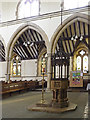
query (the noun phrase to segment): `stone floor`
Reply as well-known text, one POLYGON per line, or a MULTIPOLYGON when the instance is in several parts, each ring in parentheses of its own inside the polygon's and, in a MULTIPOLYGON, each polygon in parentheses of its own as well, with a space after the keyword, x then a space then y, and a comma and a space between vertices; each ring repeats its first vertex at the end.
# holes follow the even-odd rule
MULTIPOLYGON (((32 111, 28 111, 28 106, 33 105, 40 101, 41 97, 41 92, 39 91, 31 91, 29 92, 20 94, 12 96, 8 98, 2 100, 2 117, 5 118, 87 118, 88 116, 89 109, 88 108, 88 93, 86 92, 68 92, 68 97, 70 102, 77 104, 77 109, 74 111, 67 112, 63 113, 54 113, 40 112, 32 111)), ((52 92, 46 92, 45 95, 45 99, 49 102, 51 101, 52 97, 52 92)))

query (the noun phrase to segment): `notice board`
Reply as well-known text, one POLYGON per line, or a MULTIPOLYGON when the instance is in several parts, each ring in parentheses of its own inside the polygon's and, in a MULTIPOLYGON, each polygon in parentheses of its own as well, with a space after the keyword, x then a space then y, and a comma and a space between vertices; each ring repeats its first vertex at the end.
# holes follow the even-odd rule
POLYGON ((73 87, 83 87, 83 73, 80 71, 72 71, 70 74, 70 85, 68 86, 73 87))

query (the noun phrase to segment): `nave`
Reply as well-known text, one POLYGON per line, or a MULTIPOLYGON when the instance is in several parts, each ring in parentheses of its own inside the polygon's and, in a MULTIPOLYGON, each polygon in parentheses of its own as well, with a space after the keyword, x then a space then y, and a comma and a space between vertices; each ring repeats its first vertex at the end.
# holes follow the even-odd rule
POLYGON ((72 7, 70 0, 16 0, 13 2, 7 0, 7 2, 0 2, 0 15, 1 19, 0 28, 0 99, 2 96, 1 104, 2 102, 1 109, 2 115, 2 119, 7 118, 15 119, 22 118, 20 119, 27 118, 60 118, 77 118, 75 119, 82 118, 89 118, 90 114, 90 93, 89 95, 90 87, 90 63, 89 65, 90 57, 90 17, 89 13, 90 9, 89 0, 83 0, 84 4, 81 0, 76 0, 74 5, 74 0, 72 7), (42 110, 41 112, 35 111, 28 111, 31 109, 28 109, 29 106, 34 110, 33 105, 36 105, 38 110, 42 110), (69 112, 60 113, 56 113, 63 109, 67 110, 69 112), (47 111, 42 111, 46 109, 46 105, 48 111, 49 107, 51 111, 45 112, 47 111), (72 102, 73 112, 70 106, 72 102), (38 13, 33 14, 35 9, 38 13), (45 104, 47 100, 50 104, 45 104), (53 113, 52 112, 53 110, 57 110, 53 113))

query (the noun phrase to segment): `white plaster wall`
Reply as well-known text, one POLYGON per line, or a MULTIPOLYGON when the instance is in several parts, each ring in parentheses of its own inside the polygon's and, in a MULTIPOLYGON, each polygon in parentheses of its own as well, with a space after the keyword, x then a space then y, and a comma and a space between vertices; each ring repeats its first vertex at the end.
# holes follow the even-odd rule
POLYGON ((8 21, 16 19, 15 11, 16 11, 17 2, 2 2, 1 8, 2 14, 1 18, 2 16, 2 22, 8 21))
POLYGON ((30 76, 32 77, 33 76, 37 76, 37 60, 36 59, 34 60, 23 60, 21 63, 21 76, 28 76, 26 77, 30 76))
MULTIPOLYGON (((36 24, 44 30, 47 35, 49 39, 49 42, 51 38, 56 29, 61 23, 61 17, 52 17, 54 18, 50 18, 34 21, 32 22, 36 24)), ((15 14, 16 10, 16 5, 17 7, 18 0, 14 0, 14 2, 11 2, 11 1, 7 3, 7 2, 0 3, 2 4, 1 10, 2 12, 1 16, 2 14, 2 20, 4 21, 11 20, 16 18, 15 14)), ((6 44, 7 47, 8 41, 9 43, 11 37, 13 34, 23 23, 18 23, 20 24, 16 24, 9 26, 11 25, 6 24, 6 26, 4 27, 0 27, 0 33, 4 40, 6 44)), ((41 14, 45 13, 54 12, 60 10, 60 4, 59 0, 58 2, 53 1, 55 2, 50 1, 52 2, 49 1, 49 2, 41 0, 41 6, 40 4, 41 14)), ((63 21, 68 17, 72 15, 70 14, 68 15, 67 15, 63 17, 63 21)))
MULTIPOLYGON (((0 9, 2 20, 2 22, 13 20, 17 19, 16 18, 16 14, 18 2, 21 0, 0 0, 0 9)), ((60 11, 60 0, 40 0, 40 13, 41 15, 44 14, 52 12, 60 11)), ((66 7, 66 2, 65 5, 66 7)))
POLYGON ((40 7, 40 14, 44 14, 52 12, 60 11, 60 0, 59 2, 55 1, 57 2, 52 2, 48 1, 50 2, 41 2, 40 7))
POLYGON ((25 80, 36 80, 37 76, 37 60, 35 59, 33 60, 22 60, 21 63, 21 77, 12 77, 11 75, 11 79, 12 81, 17 80, 17 81, 22 80, 22 81, 25 80))
POLYGON ((7 25, 3 27, 0 27, 0 34, 4 40, 6 44, 6 48, 8 44, 8 43, 10 40, 15 31, 23 24, 17 24, 9 26, 7 25))
MULTIPOLYGON (((37 24, 39 26, 44 30, 48 37, 49 41, 50 41, 51 38, 57 28, 61 23, 61 17, 52 17, 54 18, 49 18, 41 20, 33 21, 33 23, 37 24)), ((68 14, 70 15, 67 15, 63 17, 63 21, 68 17, 72 15, 73 14, 68 14)))
POLYGON ((2 13, 2 5, 0 1, 0 22, 2 21, 2 17, 1 19, 2 13))
MULTIPOLYGON (((16 12, 16 7, 18 3, 18 0, 14 0, 14 3, 12 0, 12 2, 9 0, 10 1, 6 0, 9 2, 6 2, 4 1, 0 3, 1 5, 0 9, 1 11, 2 22, 8 21, 16 19, 16 14, 15 16, 16 12)), ((60 18, 51 18, 53 19, 48 19, 44 20, 36 21, 34 23, 40 26, 45 32, 48 36, 50 39, 54 31, 60 23, 60 18), (53 25, 53 30, 52 28, 53 25)), ((0 29, 0 33, 5 41, 7 47, 7 45, 10 39, 13 34, 17 29, 18 27, 22 25, 23 24, 17 24, 9 26, 8 27, 8 23, 5 27, 1 27, 0 29)), ((52 12, 59 10, 59 6, 58 2, 53 1, 55 2, 49 1, 49 2, 41 0, 40 9, 41 13, 40 11, 41 14, 52 12)))
POLYGON ((5 80, 6 68, 6 62, 0 62, 0 81, 3 80, 5 80))
MULTIPOLYGON (((53 34, 57 28, 60 24, 61 23, 60 18, 61 17, 55 17, 53 18, 44 19, 35 21, 31 22, 34 23, 43 29, 47 35, 49 40, 49 42, 53 34)), ((10 26, 10 24, 8 27, 8 23, 6 26, 2 27, 0 27, 0 33, 4 40, 7 47, 9 40, 10 42, 10 40, 12 36, 16 31, 18 28, 24 24, 26 23, 18 23, 20 24, 15 24, 10 26)), ((64 16, 63 20, 64 22, 64 18, 65 19, 69 16, 71 15, 66 15, 68 16, 64 16)))
MULTIPOLYGON (((1 7, 0 7, 2 18, 2 22, 13 20, 17 19, 16 18, 16 10, 18 3, 20 0, 16 0, 15 2, 15 0, 11 1, 10 0, 6 0, 6 3, 5 1, 1 1, 0 4, 1 2, 1 7)), ((57 1, 50 1, 48 0, 48 2, 46 1, 41 0, 40 5, 40 14, 43 14, 53 12, 61 10, 60 9, 60 1, 55 0, 57 1)))

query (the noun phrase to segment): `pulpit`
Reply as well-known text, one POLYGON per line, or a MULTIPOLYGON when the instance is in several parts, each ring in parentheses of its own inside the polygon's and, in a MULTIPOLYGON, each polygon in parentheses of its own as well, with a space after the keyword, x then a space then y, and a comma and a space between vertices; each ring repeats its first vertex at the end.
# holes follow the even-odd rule
POLYGON ((53 92, 52 106, 55 107, 59 107, 61 108, 68 107, 68 103, 67 92, 68 85, 69 69, 69 55, 65 53, 61 48, 60 50, 58 50, 56 54, 52 55, 51 60, 51 66, 52 66, 51 70, 52 68, 51 73, 51 88, 53 92))

